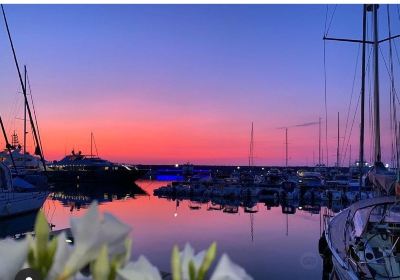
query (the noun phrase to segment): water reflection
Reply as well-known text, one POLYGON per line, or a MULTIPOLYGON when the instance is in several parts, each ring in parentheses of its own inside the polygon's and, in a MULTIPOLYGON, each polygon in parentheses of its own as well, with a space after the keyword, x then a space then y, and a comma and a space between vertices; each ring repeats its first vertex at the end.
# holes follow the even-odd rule
MULTIPOLYGON (((63 189, 57 189, 49 196, 43 208, 49 222, 54 225, 54 230, 67 228, 71 217, 80 216, 85 212, 88 205, 94 200, 98 200, 100 211, 111 213, 133 228, 131 236, 133 240, 133 258, 137 258, 140 254, 144 254, 163 271, 170 271, 170 256, 173 245, 177 244, 182 248, 187 241, 191 243, 196 250, 205 249, 213 240, 218 242, 218 253, 227 252, 233 260, 241 265, 256 279, 321 279, 323 274, 323 264, 318 247, 318 242, 323 230, 323 211, 338 211, 344 206, 336 201, 319 203, 308 200, 290 201, 283 201, 273 197, 258 199, 251 198, 241 200, 218 198, 208 200, 196 197, 188 198, 159 198, 153 195, 154 190, 167 182, 147 181, 139 181, 136 186, 132 186, 128 189, 115 187, 104 188, 81 186, 73 186, 63 189)), ((18 221, 7 227, 0 225, 1 229, 11 228, 24 231, 24 228, 17 229, 17 226, 27 225, 27 231, 32 231, 35 214, 31 214, 31 223, 18 221)))
POLYGON ((55 185, 53 192, 49 195, 49 199, 59 201, 64 206, 70 208, 70 212, 79 211, 81 208, 86 209, 95 199, 99 204, 110 203, 117 200, 124 200, 135 199, 137 196, 148 195, 142 188, 135 184, 121 186, 115 185, 103 185, 99 186, 91 184, 71 185, 55 185))
POLYGON ((28 233, 33 231, 37 212, 33 212, 14 217, 12 218, 0 220, 0 238, 13 237, 19 237, 20 234, 28 233))

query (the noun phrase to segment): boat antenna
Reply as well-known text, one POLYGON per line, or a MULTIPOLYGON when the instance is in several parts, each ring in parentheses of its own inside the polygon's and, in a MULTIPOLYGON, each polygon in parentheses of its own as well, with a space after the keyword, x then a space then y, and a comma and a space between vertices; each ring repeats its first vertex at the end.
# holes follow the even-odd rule
POLYGON ((12 49, 14 60, 17 70, 25 101, 26 107, 29 117, 36 144, 36 149, 35 153, 39 155, 43 165, 45 173, 47 171, 46 169, 46 165, 45 160, 43 156, 39 139, 37 133, 35 125, 33 120, 31 111, 27 100, 26 87, 24 84, 19 66, 15 50, 12 39, 7 20, 3 5, 1 3, 1 7, 4 20, 10 44, 12 49))

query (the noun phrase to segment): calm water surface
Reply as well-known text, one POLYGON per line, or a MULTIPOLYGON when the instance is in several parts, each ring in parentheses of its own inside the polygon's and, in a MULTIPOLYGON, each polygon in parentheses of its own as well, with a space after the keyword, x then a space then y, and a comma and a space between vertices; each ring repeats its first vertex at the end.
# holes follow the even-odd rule
MULTIPOLYGON (((182 248, 186 242, 190 242, 196 250, 204 249, 208 247, 212 241, 217 241, 219 254, 226 251, 234 261, 244 267, 248 273, 256 279, 322 279, 322 261, 318 252, 318 242, 321 232, 320 215, 297 209, 296 213, 291 215, 283 214, 281 206, 275 207, 267 207, 263 202, 256 205, 257 213, 252 214, 244 212, 244 208, 239 208, 239 212, 235 214, 224 213, 220 210, 207 210, 210 205, 202 204, 200 210, 193 202, 183 201, 178 202, 153 196, 153 189, 168 183, 153 181, 140 181, 136 183, 148 194, 124 196, 103 195, 99 206, 102 212, 110 212, 132 227, 133 249, 133 258, 137 258, 141 254, 146 255, 150 261, 164 271, 170 271, 170 256, 173 245, 177 244, 182 248)), ((59 194, 54 198, 49 198, 44 205, 45 212, 49 221, 58 229, 69 227, 69 219, 73 216, 80 216, 85 213, 88 201, 93 197, 64 197, 59 194)))

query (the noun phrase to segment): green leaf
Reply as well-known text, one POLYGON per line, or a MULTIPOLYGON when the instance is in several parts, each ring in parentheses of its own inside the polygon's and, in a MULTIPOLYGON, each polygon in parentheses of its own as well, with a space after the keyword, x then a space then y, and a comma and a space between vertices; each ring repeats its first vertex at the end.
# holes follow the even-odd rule
POLYGON ((181 278, 181 271, 180 260, 180 256, 179 249, 177 245, 176 244, 173 248, 172 253, 171 265, 172 269, 172 279, 175 280, 180 280, 181 278))
POLYGON ((133 243, 132 239, 128 238, 126 238, 125 241, 125 248, 126 252, 125 257, 125 263, 129 262, 130 258, 131 258, 132 244, 133 243))
POLYGON ((107 245, 103 245, 97 258, 91 267, 91 273, 94 280, 108 280, 108 278, 110 271, 110 265, 108 257, 108 250, 107 245))
POLYGON ((35 249, 36 257, 35 255, 36 262, 37 264, 43 261, 45 257, 47 249, 47 244, 49 240, 49 228, 48 223, 44 214, 41 209, 36 217, 35 228, 35 249))
POLYGON ((213 242, 209 248, 205 256, 202 264, 199 270, 197 280, 204 280, 205 276, 209 269, 216 256, 217 248, 216 242, 213 242))
POLYGON ((189 279, 192 280, 196 280, 196 269, 193 261, 192 259, 189 263, 189 279))

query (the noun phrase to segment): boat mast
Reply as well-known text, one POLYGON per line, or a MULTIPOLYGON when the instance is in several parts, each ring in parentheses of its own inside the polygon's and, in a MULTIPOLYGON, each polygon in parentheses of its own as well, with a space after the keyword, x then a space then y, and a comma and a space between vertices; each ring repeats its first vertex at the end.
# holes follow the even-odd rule
POLYGON ((90 157, 93 157, 92 147, 93 145, 92 146, 93 140, 93 132, 91 132, 91 139, 90 144, 91 142, 90 149, 90 157))
POLYGON ((21 87, 22 87, 22 91, 24 96, 26 107, 30 121, 31 126, 34 137, 36 144, 35 154, 37 154, 40 156, 44 169, 45 173, 46 171, 46 163, 43 154, 40 140, 39 140, 35 125, 33 119, 31 111, 28 103, 26 91, 26 87, 24 84, 18 62, 14 46, 9 28, 3 5, 1 3, 1 7, 4 20, 10 44, 12 49, 14 60, 17 70, 21 87))
MULTIPOLYGON (((23 155, 24 169, 26 166, 26 137, 27 133, 26 129, 26 117, 27 109, 26 111, 27 105, 26 98, 24 101, 24 131, 23 142, 24 140, 23 147, 23 155)), ((24 65, 24 83, 26 89, 27 83, 27 74, 26 65, 24 65)))
POLYGON ((339 124, 340 126, 339 119, 339 111, 337 117, 337 122, 338 126, 337 127, 337 169, 340 166, 339 161, 339 148, 340 142, 339 144, 340 136, 340 131, 339 124))
POLYGON ((374 38, 373 42, 374 52, 374 113, 373 111, 374 117, 374 129, 375 133, 374 137, 375 151, 374 159, 376 164, 381 162, 381 154, 380 131, 380 119, 379 88, 379 50, 378 27, 378 17, 377 12, 379 5, 375 4, 373 6, 372 4, 373 20, 374 38))
POLYGON ((363 22, 362 49, 362 66, 361 89, 361 96, 360 129, 360 139, 359 162, 359 171, 360 177, 359 179, 360 189, 361 191, 364 162, 364 131, 365 101, 365 75, 366 53, 366 26, 367 10, 367 6, 365 3, 363 6, 363 22))
POLYGON ((251 128, 251 137, 250 141, 249 156, 249 167, 253 167, 254 163, 254 146, 253 129, 253 123, 252 121, 251 128))
POLYGON ((321 117, 319 117, 319 158, 318 165, 321 166, 321 117))
POLYGON ((286 162, 285 166, 286 164, 286 170, 288 167, 288 129, 286 126, 285 130, 285 134, 286 144, 285 142, 286 146, 286 162))

